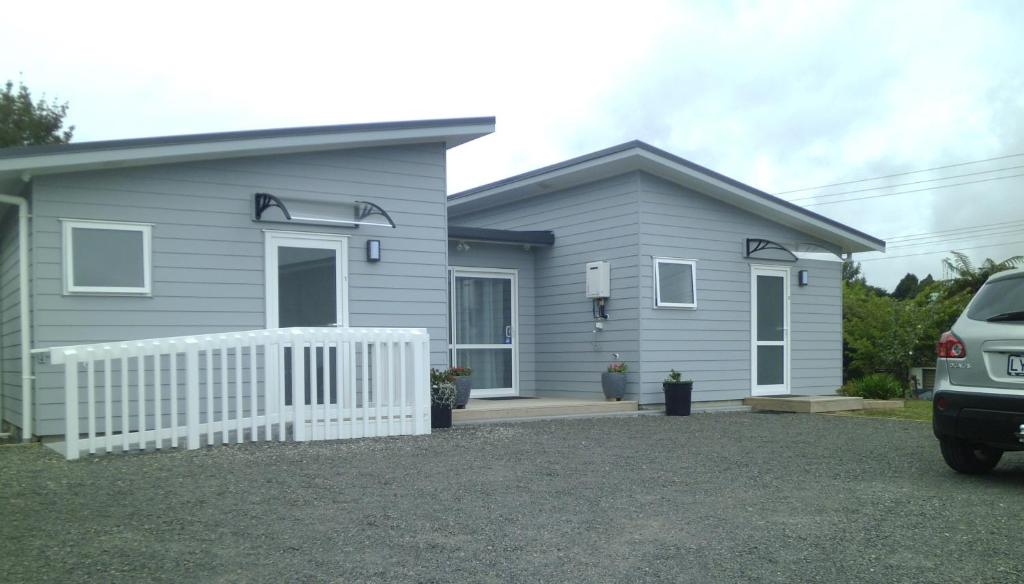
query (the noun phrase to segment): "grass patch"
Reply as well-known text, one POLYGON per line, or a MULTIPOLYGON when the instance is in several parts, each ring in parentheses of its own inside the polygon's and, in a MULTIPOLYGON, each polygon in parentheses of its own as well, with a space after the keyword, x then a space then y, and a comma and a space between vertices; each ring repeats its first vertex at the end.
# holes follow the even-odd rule
POLYGON ((864 410, 844 412, 841 414, 853 416, 879 418, 900 419, 930 422, 932 419, 932 402, 925 400, 906 400, 905 407, 901 409, 885 410, 864 410))

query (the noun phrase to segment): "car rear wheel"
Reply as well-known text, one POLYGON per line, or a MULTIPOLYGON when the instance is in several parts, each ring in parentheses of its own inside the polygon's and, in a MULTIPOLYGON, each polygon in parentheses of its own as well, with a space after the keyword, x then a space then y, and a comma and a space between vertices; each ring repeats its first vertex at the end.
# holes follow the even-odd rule
POLYGON ((957 472, 968 474, 984 474, 992 470, 999 462, 1003 453, 1001 450, 988 447, 972 445, 963 440, 954 438, 941 438, 940 443, 941 451, 947 465, 957 472))

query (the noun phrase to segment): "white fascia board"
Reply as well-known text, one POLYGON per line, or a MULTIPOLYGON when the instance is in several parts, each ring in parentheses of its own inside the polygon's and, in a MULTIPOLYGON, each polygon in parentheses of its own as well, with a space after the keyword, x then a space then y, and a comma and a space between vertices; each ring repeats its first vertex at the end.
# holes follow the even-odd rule
POLYGON ((260 138, 131 147, 38 155, 0 160, 0 175, 7 173, 34 176, 86 170, 183 162, 213 158, 218 159, 381 146, 412 143, 444 142, 449 148, 494 132, 494 123, 436 128, 420 128, 319 134, 300 136, 260 138))

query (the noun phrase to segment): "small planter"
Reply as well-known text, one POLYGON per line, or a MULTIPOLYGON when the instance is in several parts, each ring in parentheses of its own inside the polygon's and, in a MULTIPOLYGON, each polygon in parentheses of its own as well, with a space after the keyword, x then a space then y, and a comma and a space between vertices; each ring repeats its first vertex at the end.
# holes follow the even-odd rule
POLYGON ((671 416, 689 416, 691 412, 693 381, 682 381, 680 382, 664 382, 663 387, 666 411, 666 415, 671 416))
POLYGON ((455 378, 456 394, 454 407, 457 409, 464 409, 469 400, 472 386, 471 377, 461 376, 455 378))
POLYGON ((625 394, 627 377, 625 373, 604 372, 601 376, 602 389, 606 398, 621 401, 625 394))
POLYGON ((452 428, 452 409, 450 405, 433 403, 431 405, 431 429, 452 428))

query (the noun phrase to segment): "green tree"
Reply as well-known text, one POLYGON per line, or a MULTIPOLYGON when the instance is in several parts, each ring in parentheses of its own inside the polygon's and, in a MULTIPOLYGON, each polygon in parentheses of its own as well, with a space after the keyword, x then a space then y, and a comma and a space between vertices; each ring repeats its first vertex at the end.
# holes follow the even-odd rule
POLYGON ((865 279, 862 274, 861 263, 849 260, 843 260, 841 273, 843 282, 852 283, 858 282, 864 283, 865 279))
POLYGON ((8 80, 0 93, 0 148, 31 145, 68 143, 71 139, 74 126, 63 127, 68 108, 68 103, 47 102, 44 97, 34 102, 28 88, 21 81, 15 89, 14 82, 8 80))
POLYGON ((907 273, 899 282, 893 291, 891 295, 894 298, 901 300, 909 298, 913 298, 917 294, 920 282, 917 276, 912 273, 907 273))
POLYGON ((921 290, 912 298, 900 300, 888 295, 880 295, 870 286, 860 283, 844 284, 844 364, 846 368, 844 378, 848 380, 879 371, 889 372, 901 379, 907 379, 908 368, 934 362, 934 346, 942 332, 950 328, 971 298, 971 293, 966 291, 951 294, 940 284, 932 284, 921 290))
POLYGON ((951 251, 953 258, 945 258, 942 263, 954 276, 948 287, 947 294, 954 295, 964 291, 969 291, 973 296, 987 280, 993 274, 1010 269, 1018 265, 1024 264, 1024 256, 1019 255, 1011 257, 997 263, 990 258, 985 259, 979 267, 974 266, 969 257, 961 252, 951 251))

